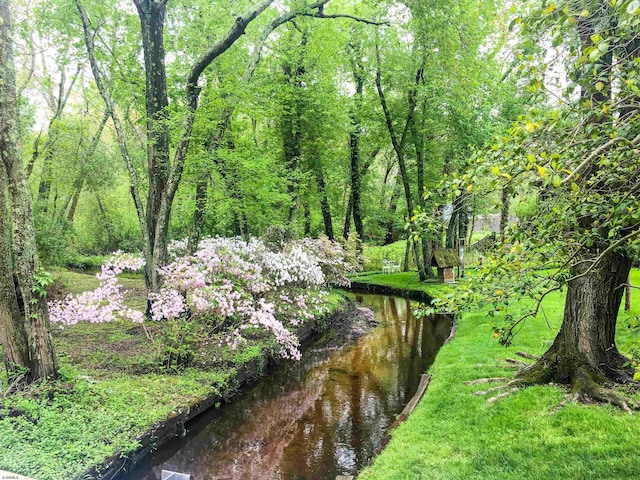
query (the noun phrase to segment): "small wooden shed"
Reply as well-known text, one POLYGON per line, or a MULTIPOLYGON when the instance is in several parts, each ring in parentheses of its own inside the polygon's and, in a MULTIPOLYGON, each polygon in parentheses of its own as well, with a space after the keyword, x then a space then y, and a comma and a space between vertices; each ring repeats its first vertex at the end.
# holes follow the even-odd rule
POLYGON ((433 251, 431 262, 432 267, 437 267, 437 277, 440 282, 445 283, 455 283, 454 267, 459 266, 459 257, 458 252, 454 249, 439 249, 433 251))

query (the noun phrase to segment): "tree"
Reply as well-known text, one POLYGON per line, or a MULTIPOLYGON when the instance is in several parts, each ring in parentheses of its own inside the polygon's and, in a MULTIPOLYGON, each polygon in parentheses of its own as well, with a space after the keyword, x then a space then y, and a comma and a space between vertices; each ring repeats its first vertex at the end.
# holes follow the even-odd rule
POLYGON ((125 134, 112 95, 105 82, 105 76, 97 60, 95 44, 88 15, 80 1, 75 1, 82 23, 87 51, 96 83, 114 123, 121 151, 131 178, 131 190, 142 232, 145 258, 145 275, 147 286, 151 291, 157 291, 161 283, 158 268, 166 264, 168 257, 167 251, 169 222, 174 198, 180 183, 186 160, 201 89, 199 82, 201 75, 214 60, 225 52, 243 35, 248 24, 269 7, 273 0, 264 0, 236 19, 235 23, 218 41, 213 43, 192 65, 187 78, 183 99, 185 110, 182 130, 171 161, 169 138, 169 116, 164 43, 164 29, 167 0, 136 0, 135 3, 141 27, 145 77, 145 97, 147 128, 147 177, 148 183, 146 207, 143 202, 137 173, 127 147, 125 134))
MULTIPOLYGON (((537 299, 533 310, 520 315, 510 313, 497 328, 503 342, 510 342, 522 321, 541 312, 541 301, 551 292, 567 287, 563 322, 553 344, 541 358, 517 375, 518 384, 555 383, 571 384, 573 394, 579 399, 609 402, 629 410, 630 402, 604 385, 632 382, 631 362, 616 349, 615 333, 620 304, 640 235, 640 174, 637 159, 637 146, 640 142, 638 115, 637 59, 640 53, 640 4, 636 2, 567 1, 549 6, 534 2, 531 16, 517 17, 513 23, 523 40, 522 70, 528 75, 526 86, 535 103, 528 115, 516 124, 484 154, 485 164, 480 170, 493 176, 492 186, 501 188, 507 182, 510 192, 525 192, 537 199, 537 215, 526 223, 515 227, 506 240, 512 244, 511 252, 496 259, 483 279, 495 290, 490 299, 503 309, 514 298, 527 295, 537 299), (536 49, 534 39, 543 36, 556 49, 570 79, 555 83, 550 74, 549 56, 544 51, 549 45, 536 49), (559 108, 548 107, 550 97, 560 100, 559 108), (549 275, 539 268, 553 269, 549 275)), ((464 183, 473 189, 481 171, 471 170, 464 183)))
MULTIPOLYGON (((120 149, 130 176, 131 190, 143 238, 143 248, 146 260, 145 273, 148 289, 157 291, 161 283, 158 268, 166 264, 169 223, 175 197, 182 178, 191 142, 205 71, 243 36, 249 24, 268 10, 274 0, 264 0, 252 6, 242 15, 235 15, 235 22, 223 33, 215 32, 216 39, 204 52, 199 46, 199 53, 189 50, 188 67, 184 87, 173 91, 177 101, 173 109, 169 104, 164 29, 167 12, 167 0, 134 0, 140 26, 144 63, 145 85, 144 90, 146 129, 146 202, 143 202, 143 186, 128 147, 125 133, 112 89, 113 79, 102 67, 95 41, 96 36, 87 10, 79 0, 74 1, 81 20, 86 48, 96 84, 114 124, 120 149), (179 122, 183 125, 173 145, 170 125, 179 122)), ((259 51, 266 38, 274 29, 298 15, 303 15, 321 18, 354 18, 347 15, 327 14, 321 9, 329 0, 322 0, 314 3, 304 4, 276 18, 265 30, 265 36, 259 38, 257 46, 259 51)), ((256 60, 252 59, 246 70, 246 82, 250 79, 256 60)), ((230 113, 223 112, 221 125, 226 125, 230 113)), ((201 198, 206 190, 201 185, 199 189, 201 198)), ((196 226, 200 222, 198 213, 195 220, 196 226)), ((197 228, 194 228, 193 239, 197 237, 197 228)), ((224 134, 225 127, 220 129, 220 133, 224 134)), ((214 140, 212 148, 216 149, 214 140)), ((203 37, 199 34, 198 41, 203 37)))
MULTIPOLYGON (((391 114, 382 85, 382 77, 380 51, 380 46, 376 43, 376 56, 377 60, 376 81, 376 87, 391 140, 392 145, 396 155, 400 171, 400 177, 404 190, 408 216, 411 230, 415 230, 413 216, 415 203, 411 191, 411 185, 407 165, 405 149, 410 129, 413 123, 417 102, 417 89, 423 80, 424 69, 427 58, 423 56, 419 63, 415 76, 415 84, 409 86, 407 97, 409 106, 407 112, 402 131, 399 135, 396 131, 391 114)), ((414 244, 414 255, 421 280, 427 279, 427 275, 425 267, 425 263, 427 260, 423 258, 422 253, 418 246, 414 244)))
POLYGON ((361 165, 360 141, 362 131, 361 121, 365 74, 362 62, 362 32, 354 29, 351 32, 349 47, 352 74, 355 85, 355 92, 350 114, 351 128, 349 135, 350 165, 350 195, 344 224, 343 235, 344 239, 348 240, 351 216, 352 214, 357 237, 357 252, 359 258, 362 253, 362 243, 364 239, 364 227, 361 206, 361 181, 363 173, 368 169, 367 165, 361 165))
POLYGON ((42 278, 38 277, 35 235, 31 196, 19 152, 19 134, 10 9, 9 0, 0 0, 0 153, 2 157, 2 167, 0 171, 0 251, 0 340, 3 348, 5 365, 10 381, 21 381, 30 382, 41 379, 54 378, 57 374, 56 360, 49 332, 48 311, 42 278))

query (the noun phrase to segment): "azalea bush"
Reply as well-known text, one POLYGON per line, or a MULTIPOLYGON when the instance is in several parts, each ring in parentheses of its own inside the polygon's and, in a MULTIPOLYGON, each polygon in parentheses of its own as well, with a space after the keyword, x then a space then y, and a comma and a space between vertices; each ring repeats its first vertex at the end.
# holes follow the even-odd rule
MULTIPOLYGON (((350 256, 342 246, 325 238, 283 242, 277 248, 257 238, 246 240, 238 238, 209 238, 201 241, 199 249, 192 255, 186 254, 186 241, 174 241, 169 248, 172 262, 159 270, 164 284, 159 292, 149 294, 150 307, 150 320, 165 323, 164 362, 166 366, 189 363, 193 349, 201 334, 223 334, 226 343, 235 348, 244 340, 243 333, 249 330, 269 331, 280 346, 282 357, 300 359, 299 342, 294 332, 295 328, 324 310, 325 288, 331 285, 348 285, 347 273, 354 270, 350 256)), ((116 252, 107 261, 98 275, 100 286, 96 290, 50 303, 51 322, 68 326, 80 322, 109 322, 119 318, 126 318, 136 322, 143 322, 144 313, 128 308, 123 301, 123 292, 116 276, 126 270, 135 271, 145 266, 143 259, 135 255, 116 252)))
POLYGON ((123 292, 117 276, 125 271, 136 271, 144 267, 144 260, 138 256, 116 250, 106 261, 101 270, 96 276, 101 284, 96 290, 84 292, 76 296, 68 295, 65 299, 49 301, 49 309, 51 322, 66 325, 72 325, 81 322, 101 323, 110 322, 118 318, 126 318, 138 323, 143 322, 143 313, 129 308, 124 305, 123 292))

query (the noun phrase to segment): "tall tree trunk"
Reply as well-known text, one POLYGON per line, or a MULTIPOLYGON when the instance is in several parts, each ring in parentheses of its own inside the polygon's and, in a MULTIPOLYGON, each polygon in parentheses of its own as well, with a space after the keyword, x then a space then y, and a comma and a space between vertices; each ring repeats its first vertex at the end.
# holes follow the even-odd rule
POLYGON ((411 239, 407 238, 405 246, 405 251, 403 259, 403 263, 402 268, 403 272, 409 272, 410 270, 411 247, 411 239))
MULTIPOLYGON (((31 359, 29 353, 28 338, 23 313, 20 308, 14 284, 11 243, 11 222, 7 202, 7 194, 8 188, 5 168, 0 171, 0 309, 0 343, 2 347, 4 363, 10 383, 18 377, 23 369, 31 370, 31 359)), ((4 20, 2 12, 2 1, 0 0, 0 18, 4 20)))
POLYGON ((206 206, 207 201, 208 181, 210 179, 206 178, 199 180, 196 186, 195 205, 191 230, 188 241, 188 252, 191 254, 195 253, 200 239, 206 206))
POLYGON ((0 151, 2 155, 2 177, 0 194, 3 205, 0 210, 0 248, 4 263, 0 264, 2 287, 2 303, 0 313, 3 328, 2 341, 7 343, 5 354, 11 356, 4 361, 10 367, 9 376, 15 376, 16 370, 12 365, 28 369, 27 381, 57 377, 57 364, 49 330, 49 321, 46 296, 40 289, 35 289, 37 266, 36 244, 31 195, 19 153, 19 128, 13 56, 12 29, 9 4, 8 0, 0 0, 0 151), (10 213, 5 202, 8 197, 12 203, 10 213), (13 228, 12 235, 8 229, 13 228), (8 262, 12 257, 13 263, 8 262))
MULTIPOLYGON (((357 237, 356 250, 357 256, 359 263, 362 255, 362 243, 364 240, 364 231, 361 207, 361 183, 360 150, 361 124, 361 113, 365 73, 361 63, 362 52, 361 45, 358 40, 352 38, 350 44, 352 52, 352 68, 356 89, 353 103, 350 114, 351 123, 350 138, 350 169, 351 191, 349 204, 351 207, 357 237)), ((347 228, 348 222, 345 222, 345 229, 347 228)))
MULTIPOLYGON (((345 220, 343 230, 343 238, 347 241, 350 233, 350 228, 351 220, 353 209, 353 197, 350 190, 345 216, 345 220)), ((370 153, 367 161, 362 165, 361 164, 360 170, 358 182, 359 182, 358 188, 360 189, 362 180, 365 175, 377 156, 381 149, 377 147, 370 153)), ((360 215, 360 223, 362 223, 362 212, 360 215)), ((364 228, 362 233, 364 236, 364 228)))
MULTIPOLYGON (((416 152, 417 180, 418 190, 417 203, 423 212, 426 207, 425 201, 424 158, 425 137, 424 134, 424 120, 427 107, 426 100, 423 100, 422 113, 419 123, 417 118, 412 119, 411 126, 411 133, 413 142, 416 152)), ((430 265, 431 259, 431 240, 423 237, 418 241, 422 256, 422 268, 419 272, 421 281, 434 277, 433 270, 430 265)))
POLYGON ((311 237, 311 213, 309 203, 308 194, 303 196, 302 202, 304 217, 304 237, 311 237))
POLYGON ((242 230, 239 217, 236 211, 233 212, 234 226, 234 234, 237 238, 242 236, 242 230))
POLYGON ((30 159, 26 167, 26 175, 28 179, 32 172, 36 162, 40 154, 39 148, 42 135, 42 130, 40 130, 35 140, 34 139, 33 151, 30 159))
POLYGON ((44 150, 45 150, 42 166, 42 171, 40 177, 40 182, 38 188, 38 201, 37 205, 41 208, 42 212, 47 212, 50 193, 53 180, 54 171, 53 164, 55 156, 55 146, 56 140, 59 135, 58 121, 52 121, 49 127, 47 139, 44 150))
POLYGON ((148 188, 146 210, 146 222, 148 229, 148 239, 152 256, 152 262, 144 268, 148 287, 155 292, 159 289, 161 281, 157 270, 168 262, 167 244, 168 218, 162 218, 160 211, 164 202, 171 168, 169 157, 168 97, 167 92, 164 41, 164 26, 166 2, 151 0, 135 0, 141 28, 143 52, 145 64, 145 85, 147 136, 147 160, 148 188))
POLYGON ((353 202, 353 198, 350 193, 345 214, 345 218, 343 228, 343 232, 342 236, 344 240, 348 240, 350 233, 351 222, 353 202))
POLYGON ((322 212, 325 234, 332 242, 335 239, 331 212, 326 190, 326 186, 322 169, 322 167, 319 163, 320 159, 315 159, 318 164, 314 167, 318 194, 320 198, 321 214, 322 212))
POLYGON ((396 180, 389 203, 388 213, 389 217, 386 227, 386 233, 383 245, 388 245, 394 242, 395 235, 394 226, 394 217, 398 206, 398 202, 400 198, 401 192, 401 186, 400 175, 396 176, 396 180))
POLYGON ((101 216, 104 224, 105 231, 107 235, 108 249, 110 251, 114 250, 116 247, 113 225, 107 213, 100 196, 97 192, 95 196, 99 210, 101 216))
POLYGON ((600 262, 591 270, 587 271, 593 259, 597 257, 596 252, 592 252, 586 259, 571 270, 575 280, 569 280, 562 326, 552 346, 534 365, 523 372, 520 377, 529 383, 541 383, 552 382, 573 384, 575 388, 596 397, 599 391, 595 384, 602 384, 609 381, 626 382, 631 381, 631 375, 623 366, 629 361, 618 352, 615 341, 616 322, 619 309, 631 266, 631 259, 623 253, 606 253, 600 262))
MULTIPOLYGON (((302 132, 300 126, 299 112, 297 106, 297 98, 289 102, 284 107, 281 124, 283 139, 283 145, 284 163, 287 173, 287 187, 291 203, 289 207, 288 218, 288 223, 292 222, 296 208, 298 193, 298 181, 297 176, 302 154, 302 132)), ((294 71, 289 64, 284 64, 283 69, 286 82, 292 85, 295 91, 298 87, 304 73, 304 67, 299 67, 294 71)))
POLYGON ((458 268, 458 275, 461 279, 465 274, 465 265, 464 250, 462 251, 463 255, 460 256, 461 250, 463 249, 464 243, 467 237, 467 233, 469 228, 469 218, 468 197, 463 193, 461 196, 458 224, 458 236, 456 248, 460 257, 460 262, 461 262, 458 268))
POLYGON ((75 190, 72 197, 70 207, 67 216, 67 222, 73 223, 79 200, 82 191, 83 185, 83 180, 75 190))
POLYGON ((457 236, 459 229, 458 223, 459 219, 458 202, 457 198, 452 205, 452 211, 450 219, 446 230, 445 245, 446 249, 454 249, 456 245, 457 236))
MULTIPOLYGON (((391 142, 397 157, 402 183, 404 190, 407 207, 407 213, 411 230, 413 230, 414 223, 412 219, 414 214, 414 204, 407 169, 404 150, 407 137, 413 123, 417 102, 417 87, 422 80, 422 76, 425 59, 416 74, 416 85, 409 88, 408 97, 409 107, 402 135, 398 138, 396 134, 391 115, 382 86, 382 79, 380 49, 377 43, 376 48, 377 66, 375 83, 379 98, 383 111, 388 132, 391 138, 391 142)), ((414 253, 416 264, 422 280, 425 276, 425 271, 420 249, 414 248, 414 253)))

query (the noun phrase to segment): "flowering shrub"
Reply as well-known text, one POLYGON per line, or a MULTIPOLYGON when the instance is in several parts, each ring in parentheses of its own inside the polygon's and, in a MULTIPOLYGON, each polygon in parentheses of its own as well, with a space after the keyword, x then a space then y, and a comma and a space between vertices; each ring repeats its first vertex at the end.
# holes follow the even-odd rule
POLYGON ((305 238, 299 242, 301 248, 308 254, 313 256, 321 269, 325 278, 326 283, 346 287, 350 287, 350 282, 346 275, 349 273, 354 273, 358 264, 355 249, 355 244, 353 249, 348 249, 349 245, 343 246, 339 243, 331 241, 326 236, 322 235, 317 239, 305 238))
MULTIPOLYGON (((299 340, 290 329, 314 317, 314 312, 321 312, 325 297, 322 288, 329 284, 348 285, 345 273, 351 270, 342 247, 325 238, 286 243, 278 250, 258 239, 243 240, 239 238, 209 238, 202 241, 197 252, 191 256, 185 255, 186 241, 172 242, 170 249, 173 261, 159 270, 164 285, 159 292, 149 294, 152 320, 174 322, 172 329, 187 322, 198 321, 209 326, 214 331, 226 330, 228 344, 235 346, 242 341, 242 331, 252 327, 270 331, 281 346, 281 354, 285 357, 299 359, 299 340)), ((125 307, 117 275, 126 270, 139 270, 145 262, 134 255, 117 252, 107 260, 98 276, 101 286, 96 290, 55 302, 50 304, 52 322, 70 325, 81 321, 96 322, 109 322, 120 316, 142 323, 143 313, 125 307)), ((174 338, 182 338, 177 332, 174 338)))
POLYGON ((143 313, 126 307, 123 303, 123 295, 117 275, 125 271, 136 271, 144 266, 144 259, 134 255, 117 251, 109 257, 97 275, 100 285, 96 290, 84 292, 76 296, 69 294, 65 299, 49 302, 50 322, 70 325, 85 321, 95 323, 111 322, 117 317, 128 318, 133 321, 139 323, 143 321, 143 313))

